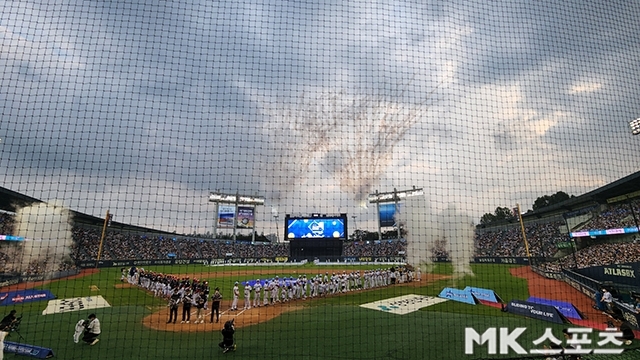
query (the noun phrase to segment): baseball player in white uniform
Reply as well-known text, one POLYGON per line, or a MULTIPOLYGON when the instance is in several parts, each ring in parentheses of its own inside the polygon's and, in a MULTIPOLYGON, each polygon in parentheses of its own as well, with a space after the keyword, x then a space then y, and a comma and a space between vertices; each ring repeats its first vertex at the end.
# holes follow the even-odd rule
POLYGON ((235 282, 233 289, 233 298, 231 308, 231 310, 237 310, 239 295, 239 289, 238 282, 235 282))
POLYGON ((249 282, 246 282, 244 286, 244 309, 247 310, 251 308, 251 303, 250 296, 252 289, 252 288, 249 282))
POLYGON ((260 279, 257 279, 257 280, 253 287, 254 291, 254 298, 253 307, 259 307, 260 305, 260 298, 261 294, 262 286, 260 282, 260 279))

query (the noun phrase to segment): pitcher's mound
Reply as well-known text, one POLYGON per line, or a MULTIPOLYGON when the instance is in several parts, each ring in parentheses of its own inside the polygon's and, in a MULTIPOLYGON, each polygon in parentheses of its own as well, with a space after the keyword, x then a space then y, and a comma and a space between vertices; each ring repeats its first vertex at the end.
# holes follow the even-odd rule
MULTIPOLYGON (((294 311, 303 307, 299 304, 291 303, 286 303, 259 307, 246 310, 241 309, 236 311, 224 310, 220 311, 220 318, 218 323, 215 322, 211 323, 211 309, 203 310, 204 316, 204 323, 195 323, 196 319, 196 312, 194 307, 192 309, 189 323, 182 323, 182 306, 178 311, 178 321, 169 323, 169 309, 167 308, 148 316, 143 319, 143 324, 148 327, 156 330, 180 332, 199 332, 220 331, 224 323, 229 320, 235 319, 235 327, 239 328, 268 321, 279 316, 285 312, 294 311)), ((222 302, 221 309, 230 309, 230 301, 222 302)))

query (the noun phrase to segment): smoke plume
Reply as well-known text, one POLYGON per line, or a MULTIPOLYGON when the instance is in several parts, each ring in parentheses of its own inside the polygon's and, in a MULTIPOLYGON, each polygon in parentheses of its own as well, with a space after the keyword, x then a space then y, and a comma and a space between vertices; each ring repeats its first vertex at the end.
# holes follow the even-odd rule
POLYGON ((16 260, 16 267, 20 272, 35 271, 48 273, 59 270, 62 263, 69 261, 72 242, 72 235, 71 214, 68 209, 54 202, 52 203, 40 203, 19 209, 16 216, 16 235, 26 238, 22 245, 22 254, 16 260))
POLYGON ((408 197, 397 214, 397 220, 405 225, 407 244, 407 263, 429 271, 432 264, 432 254, 436 251, 447 251, 453 266, 455 276, 473 275, 470 265, 474 247, 473 243, 474 231, 471 218, 461 213, 452 205, 440 212, 435 212, 424 196, 408 197))

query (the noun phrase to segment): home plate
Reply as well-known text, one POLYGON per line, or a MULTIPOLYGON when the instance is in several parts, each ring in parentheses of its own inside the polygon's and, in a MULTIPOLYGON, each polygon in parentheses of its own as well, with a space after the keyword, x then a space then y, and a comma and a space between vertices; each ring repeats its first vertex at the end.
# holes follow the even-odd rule
POLYGON ((361 307, 395 314, 402 315, 417 311, 422 308, 430 306, 449 300, 437 297, 411 294, 398 297, 373 302, 360 305, 361 307))

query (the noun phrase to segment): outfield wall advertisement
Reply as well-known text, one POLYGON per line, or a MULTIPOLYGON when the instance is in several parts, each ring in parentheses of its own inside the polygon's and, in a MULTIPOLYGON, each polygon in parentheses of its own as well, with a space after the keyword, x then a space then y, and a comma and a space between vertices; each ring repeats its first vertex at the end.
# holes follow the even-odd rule
MULTIPOLYGON (((0 288, 3 287, 25 282, 31 282, 48 280, 61 278, 78 274, 79 271, 75 269, 71 270, 59 271, 51 273, 49 272, 47 276, 43 275, 20 275, 4 276, 0 281, 0 288)), ((95 267, 95 261, 93 261, 93 266, 90 267, 95 267)))
MULTIPOLYGON (((529 260, 531 259, 533 263, 544 260, 544 258, 540 258, 534 257, 530 258, 526 257, 474 257, 470 262, 475 263, 504 264, 529 265, 529 260)), ((431 259, 435 262, 450 262, 451 260, 447 257, 435 257, 431 259)))
MULTIPOLYGON (((222 264, 276 263, 300 261, 303 257, 299 259, 290 256, 276 257, 244 258, 237 258, 232 255, 222 258, 170 259, 130 260, 99 260, 97 267, 120 267, 154 265, 168 265, 199 264, 209 265, 222 264)), ((352 263, 356 262, 371 263, 403 263, 407 259, 403 256, 317 256, 319 262, 339 262, 352 263)), ((528 264, 528 258, 510 257, 506 258, 494 257, 473 258, 471 263, 504 264, 513 264, 524 265, 528 264)), ((81 268, 96 268, 96 260, 84 260, 77 262, 77 266, 81 268)), ((28 281, 37 281, 37 279, 32 279, 28 281)), ((440 262, 445 262, 443 258, 440 262)))
MULTIPOLYGON (((286 256, 278 256, 276 257, 242 258, 235 258, 231 257, 223 258, 174 259, 129 260, 99 260, 97 266, 98 268, 109 267, 130 267, 134 266, 138 267, 164 265, 179 265, 200 264, 206 266, 210 266, 228 264, 251 264, 280 263, 295 262, 296 259, 286 256)), ((357 262, 366 263, 395 264, 404 263, 405 258, 397 256, 395 257, 319 257, 318 262, 332 262, 353 263, 357 262)), ((81 268, 96 268, 96 261, 87 261, 78 261, 76 265, 81 268)))

